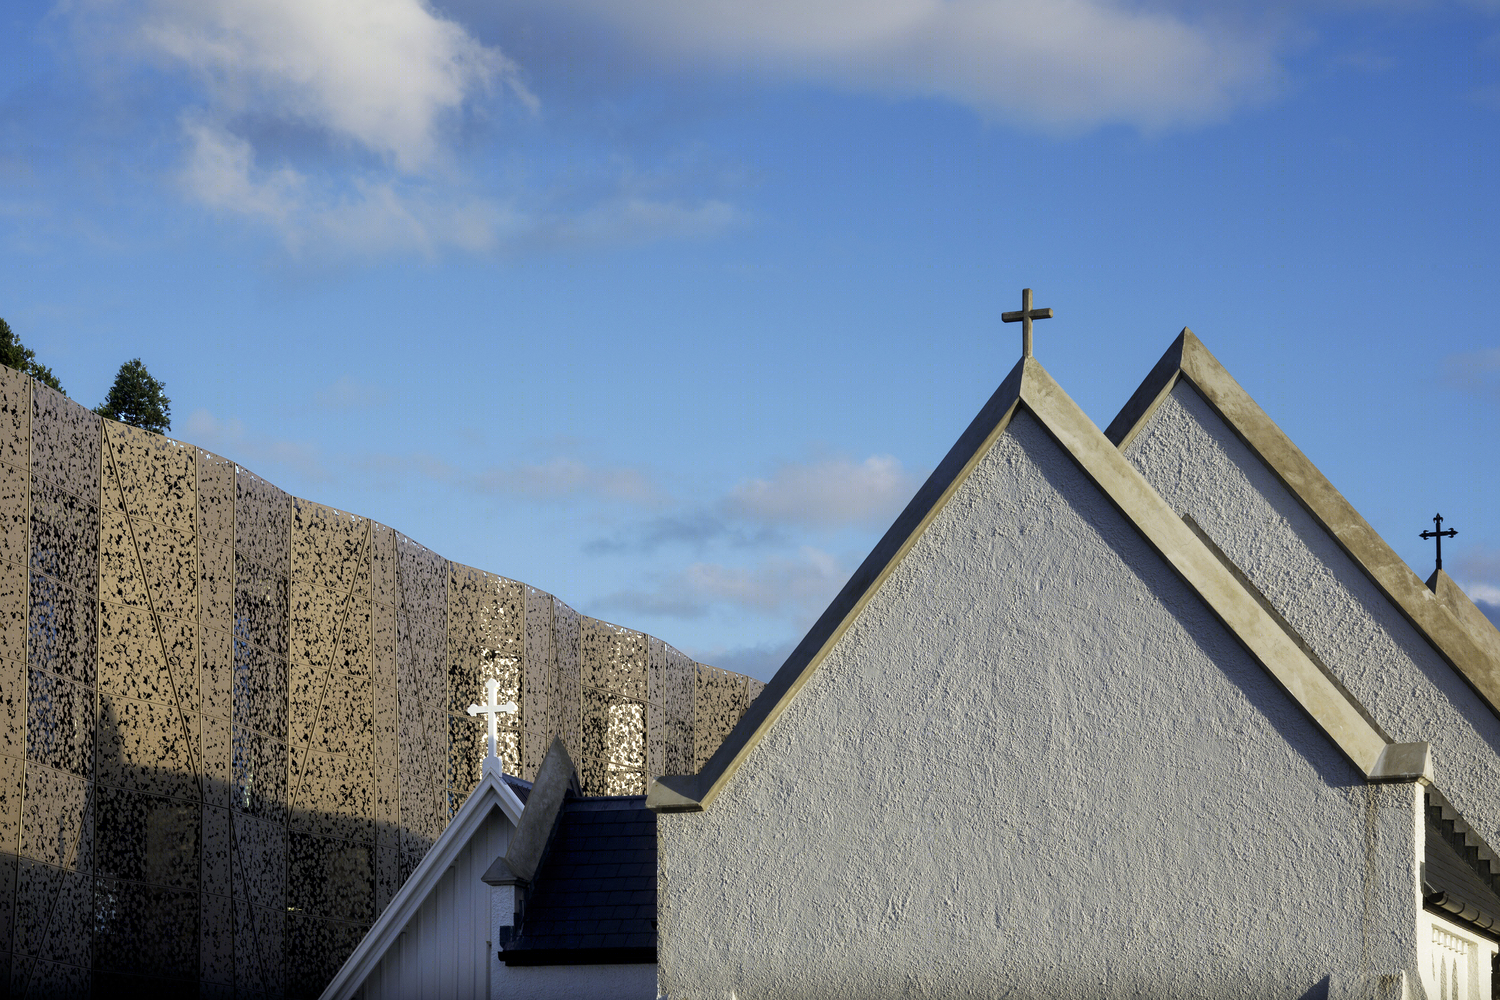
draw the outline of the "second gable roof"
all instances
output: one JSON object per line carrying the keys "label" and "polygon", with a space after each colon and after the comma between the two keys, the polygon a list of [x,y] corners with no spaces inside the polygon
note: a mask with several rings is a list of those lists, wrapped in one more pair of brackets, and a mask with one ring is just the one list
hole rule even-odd
{"label": "second gable roof", "polygon": [[663,776],[652,783],[646,805],[658,811],[703,811],[791,701],[883,583],[1007,427],[1018,406],[1027,409],[1254,656],[1364,774],[1373,780],[1431,780],[1430,751],[1427,744],[1391,744],[1360,706],[1314,662],[1247,583],[1194,533],[1033,358],[1022,358],[1009,375],[716,752],[697,775]]}

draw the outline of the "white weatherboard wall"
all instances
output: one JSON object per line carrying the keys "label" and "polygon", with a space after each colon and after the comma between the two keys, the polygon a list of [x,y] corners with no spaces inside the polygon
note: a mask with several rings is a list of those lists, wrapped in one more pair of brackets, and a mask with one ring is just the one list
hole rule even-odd
{"label": "white weatherboard wall", "polygon": [[1469,927],[1453,922],[1440,915],[1424,911],[1419,921],[1420,967],[1421,978],[1429,1000],[1473,1000],[1490,997],[1490,978],[1493,959],[1500,947],[1492,940],[1477,934]]}
{"label": "white weatherboard wall", "polygon": [[1104,996],[1299,997],[1331,975],[1336,983],[1416,967],[1419,786],[1368,784],[1027,413],[1020,412],[704,813],[659,816],[659,988],[670,998],[927,996],[1096,997]]}
{"label": "white weatherboard wall", "polygon": [[490,900],[491,887],[481,881],[481,874],[507,849],[513,825],[499,808],[493,808],[424,901],[394,947],[389,949],[365,981],[360,996],[365,1000],[409,1000],[420,997],[484,998],[490,995],[491,979],[503,969],[497,957],[498,945],[493,942]]}
{"label": "white weatherboard wall", "polygon": [[1437,786],[1488,844],[1500,841],[1500,719],[1410,624],[1256,455],[1250,452],[1195,388],[1180,380],[1125,450],[1126,456],[1171,505],[1192,517],[1303,637],[1334,674],[1395,741],[1431,742]]}

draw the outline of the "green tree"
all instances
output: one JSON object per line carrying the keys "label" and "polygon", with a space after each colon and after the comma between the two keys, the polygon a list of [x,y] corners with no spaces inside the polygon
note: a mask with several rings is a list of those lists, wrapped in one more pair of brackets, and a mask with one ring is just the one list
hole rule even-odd
{"label": "green tree", "polygon": [[13,368],[63,393],[63,387],[49,368],[36,362],[34,351],[24,346],[16,337],[11,327],[4,319],[0,317],[0,364]]}
{"label": "green tree", "polygon": [[139,358],[123,363],[105,400],[94,412],[104,417],[127,423],[151,432],[162,433],[170,429],[170,400],[164,393],[164,384],[151,376]]}

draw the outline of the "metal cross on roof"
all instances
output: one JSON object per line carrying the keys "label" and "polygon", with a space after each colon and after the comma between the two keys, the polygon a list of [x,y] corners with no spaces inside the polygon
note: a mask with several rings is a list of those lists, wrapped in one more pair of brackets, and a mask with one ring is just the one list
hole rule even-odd
{"label": "metal cross on roof", "polygon": [[488,750],[484,766],[488,769],[492,758],[498,763],[497,745],[498,737],[497,719],[499,714],[515,712],[518,707],[514,700],[502,704],[497,702],[499,682],[492,678],[486,681],[487,702],[484,706],[472,704],[466,709],[469,716],[488,715]]}
{"label": "metal cross on roof", "polygon": [[1003,323],[1022,322],[1022,334],[1023,358],[1032,357],[1032,320],[1053,318],[1053,310],[1049,308],[1032,309],[1032,289],[1024,288],[1022,294],[1022,310],[1001,313]]}
{"label": "metal cross on roof", "polygon": [[1443,518],[1441,514],[1436,514],[1434,519],[1436,530],[1422,532],[1419,537],[1425,540],[1431,538],[1436,539],[1436,570],[1442,570],[1441,547],[1441,541],[1443,537],[1452,537],[1457,535],[1456,529],[1449,529],[1445,531],[1441,528]]}

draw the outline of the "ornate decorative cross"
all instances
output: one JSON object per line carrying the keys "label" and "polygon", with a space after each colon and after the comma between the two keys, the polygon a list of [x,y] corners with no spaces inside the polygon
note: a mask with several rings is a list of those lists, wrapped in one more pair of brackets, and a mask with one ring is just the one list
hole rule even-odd
{"label": "ornate decorative cross", "polygon": [[1443,518],[1441,514],[1436,514],[1434,519],[1436,530],[1422,532],[1419,537],[1423,539],[1436,539],[1436,569],[1442,570],[1441,547],[1441,538],[1446,537],[1452,537],[1457,535],[1456,529],[1450,529],[1445,531],[1441,529]]}
{"label": "ornate decorative cross", "polygon": [[1023,358],[1032,357],[1032,320],[1053,318],[1053,310],[1049,308],[1032,309],[1032,289],[1024,288],[1022,294],[1022,310],[1001,313],[1003,323],[1022,322],[1022,336]]}
{"label": "ornate decorative cross", "polygon": [[499,682],[492,678],[486,681],[487,702],[484,706],[472,704],[466,709],[469,716],[488,715],[488,751],[486,759],[486,767],[491,758],[498,760],[497,747],[498,735],[497,716],[503,712],[515,712],[518,707],[514,700],[501,704],[497,702]]}

